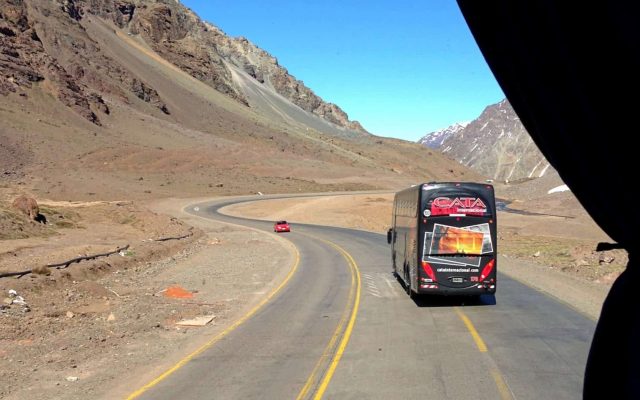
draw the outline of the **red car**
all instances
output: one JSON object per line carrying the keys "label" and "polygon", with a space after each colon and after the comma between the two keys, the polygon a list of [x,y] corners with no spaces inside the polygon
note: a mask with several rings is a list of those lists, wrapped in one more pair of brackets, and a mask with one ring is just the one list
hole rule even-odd
{"label": "red car", "polygon": [[274,225],[274,232],[290,232],[290,227],[287,221],[281,220],[283,221],[276,221]]}

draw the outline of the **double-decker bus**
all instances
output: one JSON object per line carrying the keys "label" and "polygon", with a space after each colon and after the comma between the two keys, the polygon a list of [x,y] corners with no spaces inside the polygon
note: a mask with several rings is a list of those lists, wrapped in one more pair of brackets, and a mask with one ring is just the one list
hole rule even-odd
{"label": "double-decker bus", "polygon": [[431,182],[413,186],[395,194],[391,226],[387,233],[387,241],[391,246],[393,273],[403,281],[406,292],[412,297],[416,294],[477,295],[495,293],[497,261],[496,209],[493,185],[461,182]]}

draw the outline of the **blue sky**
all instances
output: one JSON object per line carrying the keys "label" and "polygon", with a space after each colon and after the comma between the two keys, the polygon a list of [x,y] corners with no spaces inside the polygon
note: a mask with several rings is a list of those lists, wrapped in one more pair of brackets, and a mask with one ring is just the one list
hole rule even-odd
{"label": "blue sky", "polygon": [[243,36],[276,57],[281,65],[325,100],[335,103],[372,133],[415,141],[426,133],[455,123],[475,119],[487,105],[500,101],[504,96],[483,58],[454,0],[338,1],[334,0],[312,1],[255,1],[181,0],[184,4],[205,20],[217,26],[231,36]]}

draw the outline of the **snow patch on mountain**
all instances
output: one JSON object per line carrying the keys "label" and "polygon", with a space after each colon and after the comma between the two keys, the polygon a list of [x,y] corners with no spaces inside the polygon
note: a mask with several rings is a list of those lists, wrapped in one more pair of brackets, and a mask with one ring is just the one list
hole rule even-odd
{"label": "snow patch on mountain", "polygon": [[432,132],[428,133],[424,136],[417,142],[428,147],[437,149],[441,147],[443,143],[447,138],[460,132],[471,122],[468,121],[466,122],[459,122],[452,125],[446,128],[442,129]]}
{"label": "snow patch on mountain", "polygon": [[557,193],[561,192],[570,191],[569,187],[565,184],[566,185],[561,185],[551,189],[546,193],[550,194]]}
{"label": "snow patch on mountain", "polygon": [[429,134],[420,140],[423,145],[437,149],[487,177],[499,181],[515,181],[539,178],[553,170],[525,129],[516,113],[507,101],[503,100],[498,103],[488,106],[477,119],[465,124],[455,124],[446,129]]}

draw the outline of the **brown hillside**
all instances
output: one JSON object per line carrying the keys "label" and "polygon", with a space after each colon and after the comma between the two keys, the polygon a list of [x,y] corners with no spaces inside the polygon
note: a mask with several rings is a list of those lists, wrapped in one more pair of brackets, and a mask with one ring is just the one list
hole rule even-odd
{"label": "brown hillside", "polygon": [[[20,1],[4,1],[0,17],[0,73],[4,76],[0,104],[0,163],[4,180],[24,186],[22,191],[31,189],[40,196],[56,199],[109,199],[212,195],[264,192],[297,192],[401,187],[419,181],[439,179],[478,180],[478,176],[434,151],[415,144],[353,132],[330,118],[321,118],[316,108],[308,111],[274,89],[274,83],[263,84],[273,71],[261,70],[262,63],[256,63],[255,78],[238,68],[237,54],[221,58],[228,69],[211,68],[207,79],[194,72],[203,48],[211,40],[202,27],[213,33],[213,27],[175,3],[134,2],[132,18],[123,4],[71,2]],[[168,9],[174,10],[161,24],[157,18]],[[241,41],[255,53],[258,48]],[[185,15],[175,19],[174,11]]]}

